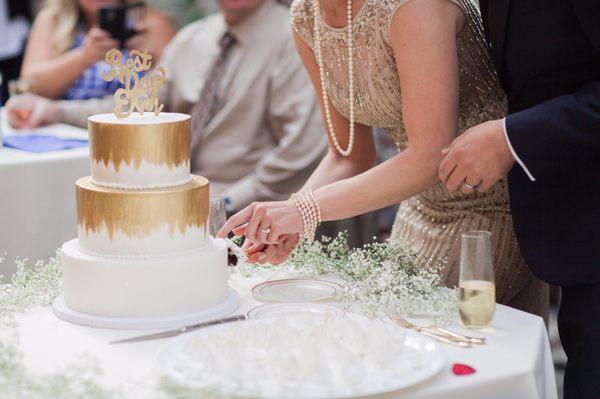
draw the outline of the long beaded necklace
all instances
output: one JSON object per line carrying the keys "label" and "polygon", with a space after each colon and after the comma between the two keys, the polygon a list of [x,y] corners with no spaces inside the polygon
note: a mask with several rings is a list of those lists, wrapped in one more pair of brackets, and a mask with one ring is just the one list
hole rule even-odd
{"label": "long beaded necklace", "polygon": [[349,100],[349,141],[347,149],[343,149],[339,143],[337,136],[334,130],[331,118],[330,103],[326,86],[325,76],[321,50],[321,39],[318,27],[318,18],[320,11],[319,0],[313,0],[314,32],[316,56],[319,69],[321,86],[325,112],[326,120],[335,148],[343,156],[348,156],[352,153],[354,142],[355,125],[354,104],[354,89],[353,58],[353,35],[352,12],[352,0],[347,0],[347,23],[348,27],[347,32],[348,62]]}

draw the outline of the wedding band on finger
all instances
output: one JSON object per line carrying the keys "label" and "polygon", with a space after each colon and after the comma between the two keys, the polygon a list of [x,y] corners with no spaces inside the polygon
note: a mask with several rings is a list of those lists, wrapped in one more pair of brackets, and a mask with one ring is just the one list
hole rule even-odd
{"label": "wedding band on finger", "polygon": [[472,185],[466,182],[463,185],[463,186],[472,191],[476,190],[476,189],[479,185],[480,184],[474,185]]}
{"label": "wedding band on finger", "polygon": [[266,227],[266,228],[261,226],[260,225],[259,230],[262,232],[266,234],[269,234],[271,232],[271,228],[270,227]]}

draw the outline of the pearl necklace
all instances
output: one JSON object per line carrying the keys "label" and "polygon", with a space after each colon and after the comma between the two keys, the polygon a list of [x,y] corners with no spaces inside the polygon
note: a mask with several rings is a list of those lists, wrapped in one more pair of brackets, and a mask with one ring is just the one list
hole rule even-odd
{"label": "pearl necklace", "polygon": [[325,112],[326,120],[333,143],[337,151],[343,156],[348,156],[352,153],[354,141],[355,124],[354,105],[354,85],[353,62],[353,37],[352,14],[352,0],[347,0],[347,18],[348,32],[347,36],[348,58],[349,104],[349,141],[347,149],[343,149],[339,143],[337,136],[334,130],[331,118],[330,104],[326,87],[324,68],[322,58],[320,33],[318,27],[318,18],[320,11],[319,0],[313,0],[314,30],[315,48],[317,61],[319,69],[322,93]]}

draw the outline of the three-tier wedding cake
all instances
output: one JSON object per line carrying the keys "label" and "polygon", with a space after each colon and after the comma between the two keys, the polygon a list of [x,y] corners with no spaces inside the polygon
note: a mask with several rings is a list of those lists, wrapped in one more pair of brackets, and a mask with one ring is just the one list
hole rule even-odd
{"label": "three-tier wedding cake", "polygon": [[[89,117],[88,126],[90,141],[91,176],[82,178],[76,184],[78,227],[78,238],[63,244],[63,311],[56,312],[60,316],[82,324],[121,328],[163,327],[201,318],[215,308],[223,307],[230,297],[227,285],[227,247],[225,241],[214,239],[207,234],[209,203],[209,181],[203,177],[190,175],[190,116],[165,112],[158,115],[146,113],[118,119],[113,113]],[[151,323],[135,323],[135,320],[145,320]]]}

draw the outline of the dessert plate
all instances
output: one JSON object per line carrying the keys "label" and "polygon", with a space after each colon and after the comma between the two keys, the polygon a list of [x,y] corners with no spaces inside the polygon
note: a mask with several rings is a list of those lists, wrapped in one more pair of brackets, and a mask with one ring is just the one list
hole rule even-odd
{"label": "dessert plate", "polygon": [[264,302],[318,302],[322,301],[333,300],[337,294],[343,290],[343,286],[333,282],[324,280],[308,279],[282,279],[278,280],[274,280],[261,283],[254,286],[251,291],[255,299]]}
{"label": "dessert plate", "polygon": [[424,382],[437,375],[448,362],[437,344],[428,338],[414,332],[380,320],[370,320],[350,314],[346,316],[308,316],[251,320],[212,327],[172,340],[163,347],[156,360],[159,373],[177,386],[190,389],[200,397],[208,391],[217,396],[271,399],[314,399],[318,398],[349,399],[394,393]]}
{"label": "dessert plate", "polygon": [[293,317],[307,314],[316,315],[324,315],[330,313],[342,316],[346,313],[344,310],[337,306],[328,304],[300,302],[298,303],[276,303],[263,305],[253,308],[247,312],[247,319],[263,319],[279,317]]}

